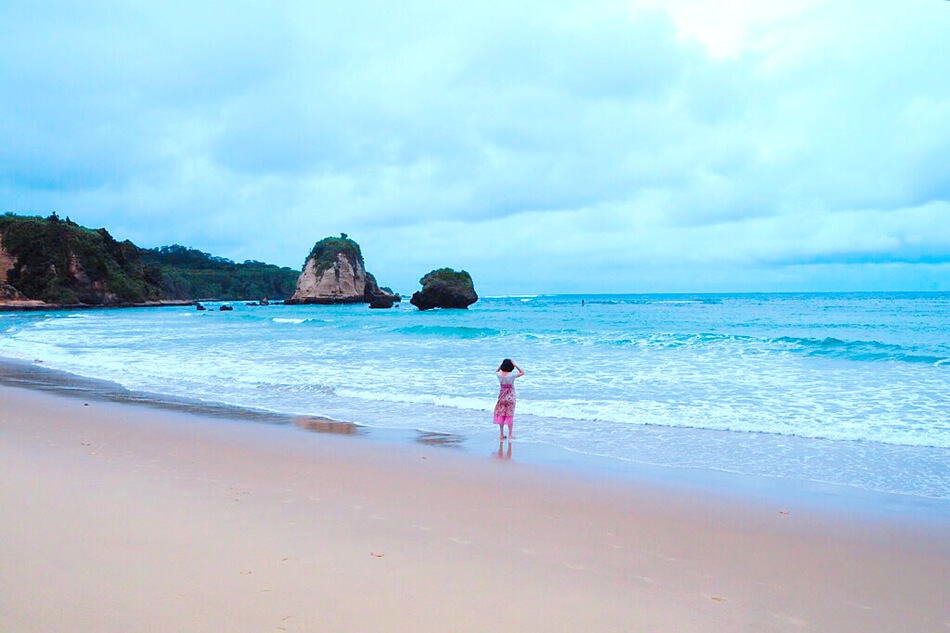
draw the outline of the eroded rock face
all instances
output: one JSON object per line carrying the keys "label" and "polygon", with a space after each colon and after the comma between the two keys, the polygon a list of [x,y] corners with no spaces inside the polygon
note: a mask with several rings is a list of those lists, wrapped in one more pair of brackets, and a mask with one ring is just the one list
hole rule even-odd
{"label": "eroded rock face", "polygon": [[389,297],[378,297],[373,299],[370,303],[369,307],[372,309],[388,309],[392,308],[395,303],[393,299]]}
{"label": "eroded rock face", "polygon": [[8,271],[13,268],[15,264],[15,259],[4,249],[3,242],[3,237],[0,233],[0,283],[4,283],[8,281]]}
{"label": "eroded rock face", "polygon": [[359,302],[364,300],[366,280],[365,271],[359,262],[352,263],[342,254],[338,254],[332,267],[320,270],[314,258],[308,259],[303,271],[298,280],[294,294],[290,301],[294,303],[336,303]]}
{"label": "eroded rock face", "polygon": [[3,281],[0,281],[0,301],[23,301],[28,298],[11,285]]}
{"label": "eroded rock face", "polygon": [[293,297],[285,302],[289,304],[317,304],[366,303],[378,298],[387,298],[398,300],[397,296],[381,290],[373,276],[366,272],[360,248],[353,240],[349,240],[344,234],[339,238],[326,238],[315,245],[298,280]]}
{"label": "eroded rock face", "polygon": [[464,309],[478,300],[471,277],[465,270],[459,272],[449,268],[444,268],[432,271],[419,280],[423,290],[414,293],[411,298],[410,303],[422,310],[437,308]]}

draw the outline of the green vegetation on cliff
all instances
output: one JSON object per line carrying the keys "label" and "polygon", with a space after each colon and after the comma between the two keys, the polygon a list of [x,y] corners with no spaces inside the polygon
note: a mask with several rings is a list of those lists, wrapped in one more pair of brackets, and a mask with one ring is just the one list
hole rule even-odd
{"label": "green vegetation on cliff", "polygon": [[105,229],[89,230],[53,214],[47,218],[16,216],[8,213],[0,217],[0,236],[4,250],[14,258],[15,264],[8,274],[8,283],[28,297],[58,304],[133,302],[163,299],[161,288],[146,276],[141,257],[141,250],[129,241],[118,242]]}
{"label": "green vegetation on cliff", "polygon": [[419,283],[424,286],[433,282],[444,282],[460,288],[469,290],[473,289],[473,282],[469,273],[465,271],[456,271],[451,268],[440,268],[432,271],[421,278]]}
{"label": "green vegetation on cliff", "polygon": [[89,230],[54,214],[46,218],[8,214],[0,215],[0,246],[15,262],[8,274],[8,283],[28,297],[56,304],[86,304],[97,305],[131,303],[171,299],[219,298],[236,300],[268,298],[281,299],[291,296],[299,272],[255,261],[239,263],[178,245],[143,250],[129,241],[118,242],[105,229]]}
{"label": "green vegetation on cliff", "polygon": [[312,258],[315,258],[317,275],[333,266],[337,259],[338,254],[343,254],[355,269],[357,262],[363,265],[363,257],[359,245],[354,241],[348,238],[347,234],[343,233],[339,238],[327,237],[317,242],[313,247],[304,264]]}
{"label": "green vegetation on cliff", "polygon": [[178,245],[141,251],[148,271],[157,271],[156,280],[169,299],[219,298],[237,300],[269,298],[274,299],[285,299],[293,294],[299,272],[292,269],[250,260],[239,264],[228,259],[211,255],[198,250]]}

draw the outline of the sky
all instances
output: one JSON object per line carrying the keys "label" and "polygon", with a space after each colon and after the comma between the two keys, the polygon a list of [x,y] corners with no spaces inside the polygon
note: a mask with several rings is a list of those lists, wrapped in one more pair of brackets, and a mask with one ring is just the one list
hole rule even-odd
{"label": "sky", "polygon": [[950,2],[942,0],[700,0],[375,2],[26,2],[7,0],[0,4],[0,211],[62,216],[147,247],[179,243],[239,261],[253,259],[299,268],[315,240],[344,232],[361,244],[368,268],[384,286],[411,293],[424,273],[444,265],[470,271],[480,294],[904,290],[950,290]]}

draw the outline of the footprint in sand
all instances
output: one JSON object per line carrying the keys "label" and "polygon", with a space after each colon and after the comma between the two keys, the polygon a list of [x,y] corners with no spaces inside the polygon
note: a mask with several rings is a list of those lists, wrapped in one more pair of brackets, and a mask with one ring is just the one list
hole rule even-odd
{"label": "footprint in sand", "polygon": [[784,615],[778,614],[773,614],[773,617],[783,622],[789,623],[799,627],[804,628],[808,626],[808,622],[802,619],[791,616]]}
{"label": "footprint in sand", "polygon": [[764,587],[768,588],[784,590],[786,588],[782,585],[772,583],[762,582],[757,582],[756,585],[760,587]]}
{"label": "footprint in sand", "polygon": [[727,602],[727,598],[719,596],[709,596],[710,599],[715,602],[719,603],[723,603]]}
{"label": "footprint in sand", "polygon": [[642,553],[650,555],[668,561],[676,561],[681,560],[674,557],[670,557],[660,552],[644,549],[637,550]]}

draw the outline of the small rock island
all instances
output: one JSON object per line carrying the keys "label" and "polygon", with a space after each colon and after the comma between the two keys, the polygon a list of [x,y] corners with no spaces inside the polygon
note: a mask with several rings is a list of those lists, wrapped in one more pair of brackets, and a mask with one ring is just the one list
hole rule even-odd
{"label": "small rock island", "polygon": [[339,237],[326,237],[315,244],[305,262],[303,271],[298,278],[294,295],[284,303],[291,304],[331,304],[354,303],[390,303],[400,301],[400,297],[387,288],[380,288],[372,274],[368,273],[365,269],[363,257],[359,245],[344,233]]}
{"label": "small rock island", "polygon": [[466,309],[478,300],[470,274],[465,271],[456,271],[450,268],[441,268],[430,272],[420,279],[422,290],[414,293],[411,298],[410,303],[421,310],[426,310],[435,308]]}

